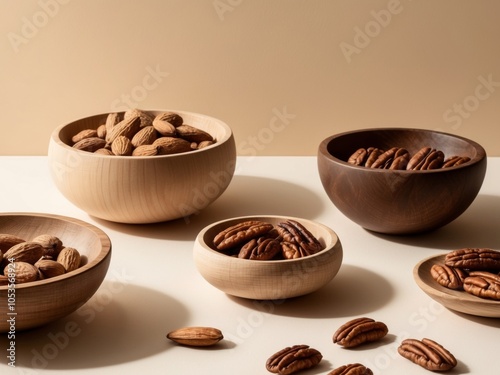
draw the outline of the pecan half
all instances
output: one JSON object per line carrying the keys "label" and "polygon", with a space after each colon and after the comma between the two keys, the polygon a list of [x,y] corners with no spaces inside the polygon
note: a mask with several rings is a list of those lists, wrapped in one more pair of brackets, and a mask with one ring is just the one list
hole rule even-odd
{"label": "pecan half", "polygon": [[469,275],[464,281],[463,287],[465,291],[480,298],[484,298],[496,300],[500,300],[500,276],[496,274],[488,272],[482,271],[472,271]]}
{"label": "pecan half", "polygon": [[395,156],[399,149],[399,147],[393,147],[381,154],[380,155],[373,163],[370,168],[388,168],[389,164],[390,166],[392,162],[393,161]]}
{"label": "pecan half", "polygon": [[253,238],[261,236],[273,229],[273,225],[269,223],[255,220],[251,220],[236,224],[227,228],[215,236],[213,243],[218,250],[226,250],[245,243]]}
{"label": "pecan half", "polygon": [[421,341],[414,339],[409,339],[403,340],[401,344],[398,348],[398,353],[405,358],[426,369],[432,371],[446,371],[454,368],[457,364],[455,357],[446,349],[444,347],[432,340],[425,338]]}
{"label": "pecan half", "polygon": [[239,254],[238,252],[238,257],[241,258],[253,260],[270,260],[274,258],[281,252],[281,248],[280,244],[277,240],[270,238],[262,237],[252,239],[241,248]]}
{"label": "pecan half", "polygon": [[376,160],[377,160],[380,155],[384,153],[384,152],[385,151],[375,147],[371,147],[367,149],[367,154],[368,152],[364,166],[367,167],[371,167]]}
{"label": "pecan half", "polygon": [[373,319],[365,317],[354,319],[342,325],[333,335],[333,342],[347,348],[351,348],[356,347],[365,343],[376,341],[384,337],[388,332],[388,328],[385,323],[376,321]]}
{"label": "pecan half", "polygon": [[474,270],[500,270],[500,252],[487,248],[462,248],[448,253],[445,258],[445,264],[451,267]]}
{"label": "pecan half", "polygon": [[367,154],[367,150],[364,148],[358,148],[348,159],[348,163],[360,166],[364,165]]}
{"label": "pecan half", "polygon": [[373,375],[373,373],[370,369],[359,363],[353,363],[355,364],[350,364],[341,366],[333,370],[326,375]]}
{"label": "pecan half", "polygon": [[448,158],[443,162],[442,168],[446,168],[463,164],[471,160],[470,157],[457,156],[453,156]]}
{"label": "pecan half", "polygon": [[437,281],[441,285],[447,288],[455,290],[462,290],[464,280],[468,275],[466,271],[462,269],[457,268],[448,266],[444,264],[434,264],[431,268],[430,272],[433,279]]}
{"label": "pecan half", "polygon": [[283,255],[286,259],[308,256],[316,253],[322,250],[323,246],[316,237],[311,234],[302,224],[294,220],[288,220],[285,222],[279,223],[276,228],[282,239]]}
{"label": "pecan half", "polygon": [[444,154],[442,151],[436,150],[430,147],[422,147],[410,160],[407,166],[407,170],[424,170],[441,168],[443,164],[444,158]]}
{"label": "pecan half", "polygon": [[409,158],[409,153],[405,153],[396,157],[395,157],[388,168],[392,170],[402,170],[406,169],[406,167],[409,161],[410,157]]}
{"label": "pecan half", "polygon": [[295,345],[293,346],[284,348],[273,355],[266,361],[266,368],[269,372],[276,373],[280,375],[288,375],[302,370],[311,368],[319,364],[322,359],[322,355],[318,350],[311,348],[307,345]]}

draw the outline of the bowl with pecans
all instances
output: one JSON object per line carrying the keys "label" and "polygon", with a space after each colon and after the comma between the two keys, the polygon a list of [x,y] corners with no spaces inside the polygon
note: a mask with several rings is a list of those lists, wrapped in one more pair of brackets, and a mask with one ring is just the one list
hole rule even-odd
{"label": "bowl with pecans", "polygon": [[229,295],[256,300],[276,300],[300,296],[313,292],[329,283],[337,274],[341,266],[343,255],[343,249],[339,238],[332,229],[318,222],[301,218],[267,215],[230,218],[213,223],[200,231],[195,240],[193,254],[196,267],[203,278],[210,284]]}
{"label": "bowl with pecans", "polygon": [[417,284],[427,295],[447,308],[456,311],[472,315],[485,317],[500,318],[500,250],[488,248],[461,248],[441,254],[432,256],[422,260],[414,267],[413,272],[414,279]]}
{"label": "bowl with pecans", "polygon": [[0,332],[16,332],[48,324],[75,311],[91,298],[103,281],[109,266],[111,255],[111,243],[109,237],[101,230],[93,225],[77,219],[57,215],[33,213],[1,213],[0,220],[0,313],[4,318],[0,322]]}
{"label": "bowl with pecans", "polygon": [[474,141],[455,135],[433,130],[401,128],[376,128],[350,131],[328,137],[321,142],[318,149],[317,159],[319,175],[325,191],[332,202],[344,215],[367,230],[387,234],[397,235],[416,234],[434,230],[448,224],[463,214],[475,199],[482,185],[485,176],[487,160],[484,148]]}
{"label": "bowl with pecans", "polygon": [[124,112],[104,113],[87,117],[59,126],[51,135],[48,153],[50,172],[55,185],[70,202],[92,216],[109,221],[134,224],[154,223],[182,218],[199,212],[215,201],[227,188],[233,177],[236,161],[236,150],[232,129],[221,120],[201,114],[176,110],[150,110],[132,109]]}

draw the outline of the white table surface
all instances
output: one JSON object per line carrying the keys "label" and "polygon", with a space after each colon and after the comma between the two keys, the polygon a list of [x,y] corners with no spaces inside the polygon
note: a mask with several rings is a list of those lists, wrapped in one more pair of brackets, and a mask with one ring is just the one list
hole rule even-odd
{"label": "white table surface", "polygon": [[[422,292],[413,281],[412,269],[421,259],[463,247],[488,247],[500,249],[500,158],[489,158],[487,174],[480,194],[464,214],[442,229],[425,235],[401,237],[374,234],[361,228],[342,215],[331,203],[322,188],[314,157],[239,157],[235,176],[228,189],[212,206],[190,219],[150,225],[127,225],[108,222],[90,217],[67,201],[56,189],[49,177],[47,157],[0,157],[0,207],[3,212],[45,212],[79,218],[104,230],[112,240],[113,254],[107,277],[93,298],[75,313],[43,328],[16,334],[16,368],[7,367],[7,339],[1,338],[0,370],[2,374],[59,374],[69,371],[80,374],[266,374],[265,362],[270,355],[287,346],[306,343],[324,354],[320,365],[304,374],[325,374],[343,364],[360,362],[371,368],[375,374],[429,374],[429,372],[399,356],[396,349],[400,341],[409,337],[434,339],[450,350],[459,361],[452,374],[489,374],[498,371],[500,320],[470,316],[445,309]],[[192,259],[193,240],[200,229],[211,222],[230,217],[252,214],[276,214],[308,218],[322,222],[336,231],[344,247],[344,262],[336,278],[322,289],[312,294],[279,303],[251,301],[228,296],[208,284],[198,273]],[[368,316],[386,323],[390,332],[382,342],[353,350],[344,349],[332,343],[332,334],[342,323],[359,316]],[[166,333],[181,326],[211,326],[221,329],[226,338],[213,348],[196,349],[179,346],[166,339]]]}

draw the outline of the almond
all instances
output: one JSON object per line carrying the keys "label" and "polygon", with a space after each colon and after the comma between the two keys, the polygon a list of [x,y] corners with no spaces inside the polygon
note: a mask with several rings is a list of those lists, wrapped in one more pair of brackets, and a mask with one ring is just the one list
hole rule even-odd
{"label": "almond", "polygon": [[210,141],[206,140],[208,141],[203,141],[198,143],[197,148],[197,149],[201,149],[209,146],[215,143],[212,141]]}
{"label": "almond", "polygon": [[57,262],[61,263],[65,268],[66,272],[70,272],[76,269],[80,266],[81,261],[81,257],[79,252],[75,248],[69,247],[64,247],[59,254],[57,258]]}
{"label": "almond", "polygon": [[86,129],[79,132],[75,135],[72,138],[72,142],[75,143],[76,143],[86,138],[98,137],[97,132],[97,130],[93,129]]}
{"label": "almond", "polygon": [[105,155],[109,155],[113,156],[114,155],[112,151],[110,149],[106,148],[101,148],[93,152],[96,154]]}
{"label": "almond", "polygon": [[30,241],[26,241],[13,246],[6,252],[4,254],[3,258],[10,261],[11,260],[17,262],[25,262],[33,264],[40,259],[43,255],[44,251],[43,247],[39,243]]}
{"label": "almond", "polygon": [[178,136],[191,142],[197,142],[197,143],[205,141],[213,141],[213,137],[208,133],[202,130],[186,124],[177,127],[176,130]]}
{"label": "almond", "polygon": [[13,246],[26,241],[26,240],[23,239],[17,236],[9,234],[0,234],[0,251],[4,253],[8,250]]}
{"label": "almond", "polygon": [[159,120],[168,122],[171,124],[175,127],[177,127],[183,124],[183,119],[179,114],[172,112],[165,112],[160,114],[155,117],[155,120]]}
{"label": "almond", "polygon": [[89,138],[85,138],[78,142],[73,145],[73,148],[84,151],[93,152],[97,150],[106,146],[106,141],[98,137],[91,137]]}
{"label": "almond", "polygon": [[120,136],[124,136],[130,139],[140,130],[140,117],[136,116],[137,117],[130,117],[121,121],[121,122],[115,125],[111,130],[107,132],[106,137],[106,142],[111,145],[115,139]]}
{"label": "almond", "polygon": [[127,110],[124,114],[124,119],[126,119],[134,117],[139,117],[140,119],[140,127],[148,126],[152,125],[153,117],[153,116],[142,110],[135,108],[136,109],[131,109]]}
{"label": "almond", "polygon": [[154,146],[159,146],[160,148],[158,154],[162,155],[166,155],[186,152],[191,150],[191,144],[190,142],[180,138],[170,137],[161,137],[154,141],[153,143]]}
{"label": "almond", "polygon": [[138,147],[144,145],[151,145],[157,138],[157,133],[156,129],[152,126],[145,126],[135,134],[131,140],[131,142],[134,147]]}
{"label": "almond", "polygon": [[97,131],[97,137],[104,139],[105,139],[106,133],[107,133],[106,126],[107,125],[103,124],[98,127],[96,133]]}
{"label": "almond", "polygon": [[40,271],[44,278],[49,278],[61,275],[66,273],[65,267],[60,263],[54,260],[46,259],[41,259],[33,265]]}
{"label": "almond", "polygon": [[9,264],[5,269],[4,273],[13,273],[15,276],[15,283],[18,284],[35,281],[38,279],[38,269],[32,264],[25,262],[17,262],[17,261]]}
{"label": "almond", "polygon": [[114,155],[121,156],[128,156],[132,154],[132,150],[133,148],[130,139],[124,136],[119,136],[112,142],[111,146],[111,150]]}
{"label": "almond", "polygon": [[106,133],[109,133],[114,126],[118,124],[121,120],[119,113],[109,113],[106,119],[105,123]]}
{"label": "almond", "polygon": [[160,135],[170,137],[174,137],[176,134],[176,128],[172,124],[167,121],[155,119],[152,126],[153,126]]}
{"label": "almond", "polygon": [[218,329],[210,327],[185,327],[169,332],[166,336],[167,338],[179,344],[189,346],[197,346],[197,347],[214,345],[223,339],[223,333]]}
{"label": "almond", "polygon": [[148,145],[142,145],[135,148],[132,153],[132,156],[153,156],[158,155],[158,151],[160,148],[160,146]]}
{"label": "almond", "polygon": [[56,259],[58,254],[62,250],[63,246],[62,241],[58,237],[48,234],[39,235],[32,239],[33,242],[37,242],[43,247],[44,251],[42,256],[49,257]]}

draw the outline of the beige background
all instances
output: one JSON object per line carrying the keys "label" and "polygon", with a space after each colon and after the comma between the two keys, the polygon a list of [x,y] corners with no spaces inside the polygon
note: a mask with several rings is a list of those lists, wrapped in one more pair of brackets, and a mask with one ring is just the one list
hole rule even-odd
{"label": "beige background", "polygon": [[471,138],[482,144],[490,156],[500,156],[499,126],[500,120],[500,1],[442,0],[340,1],[324,0],[36,0],[0,0],[0,47],[0,102],[2,107],[0,155],[45,155],[51,131],[58,125],[88,115],[131,107],[186,110],[208,114],[224,120],[234,129],[239,155],[314,155],[321,140],[334,133],[363,127],[398,126],[437,129]]}

